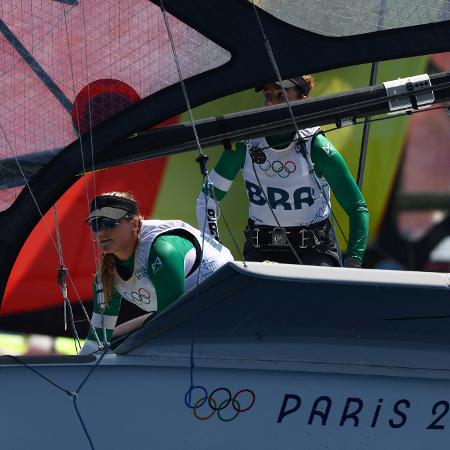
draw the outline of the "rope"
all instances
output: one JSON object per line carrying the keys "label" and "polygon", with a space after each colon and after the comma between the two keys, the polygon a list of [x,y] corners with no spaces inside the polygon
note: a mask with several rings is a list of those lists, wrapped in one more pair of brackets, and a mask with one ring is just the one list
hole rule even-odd
{"label": "rope", "polygon": [[298,264],[302,265],[303,264],[297,252],[294,247],[290,241],[285,229],[282,227],[270,203],[262,186],[258,175],[256,170],[255,165],[253,158],[251,158],[252,163],[252,167],[256,178],[264,198],[278,226],[283,233],[289,245],[289,246],[297,260]]}
{"label": "rope", "polygon": [[[76,93],[71,48],[69,38],[69,34],[67,22],[66,9],[63,3],[62,6],[66,34],[66,38],[72,85],[73,95],[75,99]],[[81,133],[78,133],[78,137],[80,144],[80,153],[82,165],[82,172],[84,176],[84,184],[86,196],[87,208],[89,212],[90,202],[86,176],[87,173],[83,150],[83,143]],[[94,184],[94,194],[95,192],[95,177],[94,154],[94,148],[92,134],[92,118],[90,101],[89,103],[89,127],[90,139],[91,155]],[[79,302],[80,302],[83,314],[100,348],[103,348],[94,326],[93,328],[89,317],[80,298]],[[93,241],[92,247],[94,263],[96,269],[96,273],[99,273],[98,252]],[[79,114],[77,102],[75,102],[76,116],[79,130],[81,130]],[[84,39],[84,46],[86,63],[85,66],[88,67],[87,58],[86,39]],[[84,8],[84,7],[82,9],[83,24],[84,30],[86,26]],[[102,312],[101,310],[103,323],[103,309]],[[89,82],[89,78],[87,74],[87,81]],[[84,38],[87,33],[83,33]],[[88,84],[88,93],[89,91],[89,83]],[[103,329],[104,334],[107,332]]]}
{"label": "rope", "polygon": [[[200,264],[197,275],[196,292],[193,304],[193,312],[191,338],[190,361],[190,386],[185,396],[185,405],[191,408],[191,395],[194,388],[204,389],[204,387],[195,385],[194,379],[195,359],[195,344],[197,324],[197,312],[199,301],[199,289],[201,268],[203,260],[204,244],[207,221],[207,216],[208,192],[214,199],[214,188],[209,176],[206,163],[208,158],[203,152],[193,115],[192,110],[186,88],[182,75],[178,57],[163,0],[160,0],[160,5],[171,48],[174,58],[178,74],[179,82],[181,86],[189,117],[191,126],[193,131],[199,155],[197,161],[200,165],[201,173],[203,177],[203,181],[202,186],[207,187],[204,192],[205,198],[205,217],[201,232],[202,233],[201,254]],[[234,243],[237,245],[228,223],[223,215],[219,205],[219,210],[224,218],[225,223]]]}
{"label": "rope", "polygon": [[105,348],[92,366],[75,391],[71,391],[63,387],[38,371],[17,357],[12,355],[2,355],[9,358],[25,367],[39,377],[57,389],[63,392],[71,398],[73,403],[74,409],[82,427],[84,433],[90,445],[91,450],[95,450],[94,444],[77,404],[78,398],[82,389],[86,384],[105,356],[110,349],[111,346],[122,339],[122,337],[113,340],[112,345]]}
{"label": "rope", "polygon": [[[209,182],[207,167],[206,166],[207,156],[204,155],[198,135],[189,99],[183,78],[172,34],[165,9],[163,0],[160,0],[160,6],[169,40],[176,66],[179,80],[186,105],[191,125],[194,135],[199,155],[197,159],[200,165],[203,178],[203,185]],[[186,406],[190,407],[192,390],[196,388],[194,381],[195,357],[195,343],[197,324],[197,312],[199,300],[199,292],[198,287],[200,283],[200,276],[203,259],[205,233],[207,217],[207,211],[206,211],[202,234],[200,265],[198,269],[196,287],[196,293],[193,304],[193,309],[191,335],[190,364],[190,386],[185,395],[185,402]],[[207,194],[205,191],[205,208],[207,208]]]}
{"label": "rope", "polygon": [[[294,114],[284,86],[283,86],[281,74],[277,63],[269,40],[266,34],[257,9],[254,0],[251,0],[255,14],[264,42],[268,55],[277,78],[278,82],[283,94],[284,99],[289,111],[290,116],[296,132],[296,136],[300,137],[300,131],[296,122]],[[310,156],[307,151],[300,152],[308,163],[310,177],[313,177],[319,189],[319,197],[313,199],[318,200],[322,194],[324,196],[331,211],[331,205],[326,195],[325,191],[316,174]],[[277,218],[275,218],[276,221],[282,230],[285,237],[300,264],[301,264],[300,258],[298,256],[289,240],[286,232],[283,227],[280,226]],[[338,241],[332,221],[332,231],[336,242]],[[275,217],[275,213],[271,207],[272,206],[268,203],[270,210]],[[256,173],[253,160],[252,161],[253,171]],[[340,260],[342,256],[339,249]]]}
{"label": "rope", "polygon": [[78,408],[77,401],[78,395],[74,394],[75,395],[71,395],[73,401],[73,405],[76,412],[78,418],[83,429],[83,431],[86,437],[87,438],[91,448],[91,450],[95,450],[95,449],[94,445],[87,428],[80,412]]}
{"label": "rope", "polygon": [[[252,0],[252,3],[259,27],[262,34],[265,46],[270,60],[278,81],[283,94],[283,97],[288,108],[289,113],[296,132],[296,136],[300,136],[300,131],[296,122],[291,105],[289,100],[284,86],[283,86],[281,74],[277,63],[269,40],[266,34],[258,13],[254,0]],[[308,164],[309,170],[310,175],[313,175],[315,179],[320,191],[322,191],[321,185],[314,171],[314,168],[311,160],[308,154],[305,151],[305,154],[302,153]]]}
{"label": "rope", "polygon": [[72,395],[72,392],[62,387],[58,384],[39,372],[16,356],[11,355],[7,354],[9,355],[4,355],[2,356],[10,358],[12,359],[16,362],[22,365],[31,371],[36,375],[43,379],[50,384],[56,388],[60,390],[70,396]]}
{"label": "rope", "polygon": [[72,307],[68,297],[67,285],[66,281],[67,277],[67,269],[64,263],[62,252],[62,247],[59,226],[56,204],[53,207],[55,226],[58,250],[60,261],[60,266],[58,270],[58,275],[57,280],[60,287],[63,298],[64,304],[64,328],[67,332],[67,309],[69,313],[69,319],[73,336],[75,348],[77,352],[81,347],[79,337],[74,320]]}

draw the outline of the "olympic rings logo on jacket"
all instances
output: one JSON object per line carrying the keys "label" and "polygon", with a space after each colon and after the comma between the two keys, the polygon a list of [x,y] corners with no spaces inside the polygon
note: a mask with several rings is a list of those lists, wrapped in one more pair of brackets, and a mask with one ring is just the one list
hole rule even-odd
{"label": "olympic rings logo on jacket", "polygon": [[[200,420],[208,420],[216,414],[221,421],[226,422],[230,422],[237,418],[240,413],[244,413],[250,410],[254,405],[256,400],[256,396],[253,390],[246,388],[240,390],[233,395],[229,389],[225,387],[220,387],[213,390],[209,396],[207,390],[202,386],[194,386],[186,393],[185,400],[186,405],[193,410],[194,417]],[[193,389],[199,389],[203,391],[204,395],[198,399],[191,406],[190,402]]]}
{"label": "olympic rings logo on jacket", "polygon": [[124,297],[128,300],[134,303],[137,303],[150,304],[151,295],[146,289],[142,288],[140,288],[137,293],[136,291],[128,292],[129,291],[124,292]]}
{"label": "olympic rings logo on jacket", "polygon": [[297,167],[295,163],[291,160],[284,162],[277,160],[272,163],[268,160],[264,163],[259,165],[260,169],[264,172],[267,177],[273,177],[277,175],[282,178],[286,178],[296,171]]}

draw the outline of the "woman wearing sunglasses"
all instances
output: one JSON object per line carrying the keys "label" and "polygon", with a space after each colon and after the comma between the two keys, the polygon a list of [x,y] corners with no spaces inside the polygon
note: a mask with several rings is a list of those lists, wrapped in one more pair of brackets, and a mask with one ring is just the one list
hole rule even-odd
{"label": "woman wearing sunglasses", "polygon": [[[217,214],[218,202],[222,200],[230,188],[238,172],[242,172],[249,201],[249,219],[245,233],[244,258],[249,261],[262,261],[266,260],[295,264],[299,262],[310,265],[340,266],[341,262],[331,221],[330,187],[349,218],[350,229],[347,253],[344,266],[357,268],[361,266],[367,242],[369,217],[366,203],[343,158],[317,126],[284,134],[256,138],[241,142],[225,150],[210,176],[213,189],[209,186],[204,187],[197,200],[197,215],[199,226],[205,223],[205,211],[208,210],[206,231],[218,239]],[[303,76],[267,84],[254,90],[263,92],[265,107],[307,99],[313,85],[312,76]]]}
{"label": "woman wearing sunglasses", "polygon": [[[143,220],[136,201],[129,193],[119,192],[112,192],[101,195],[93,199],[87,221],[101,250],[101,264],[94,282],[94,310],[91,323],[100,341],[110,342],[112,338],[131,331],[139,327],[155,313],[163,310],[186,291],[204,280],[216,270],[233,258],[229,250],[210,237],[204,236],[197,230],[186,223],[178,220]],[[122,299],[128,300],[142,309],[146,314],[116,327],[117,320]],[[80,354],[86,354],[98,350],[97,338],[91,328]]]}

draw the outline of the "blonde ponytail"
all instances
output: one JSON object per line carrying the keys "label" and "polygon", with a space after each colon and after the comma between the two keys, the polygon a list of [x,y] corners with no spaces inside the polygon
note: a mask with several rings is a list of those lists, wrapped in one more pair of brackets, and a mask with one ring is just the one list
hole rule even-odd
{"label": "blonde ponytail", "polygon": [[103,286],[103,300],[106,308],[109,304],[109,303],[113,289],[114,281],[114,274],[115,258],[114,254],[102,254],[100,270],[101,281]]}

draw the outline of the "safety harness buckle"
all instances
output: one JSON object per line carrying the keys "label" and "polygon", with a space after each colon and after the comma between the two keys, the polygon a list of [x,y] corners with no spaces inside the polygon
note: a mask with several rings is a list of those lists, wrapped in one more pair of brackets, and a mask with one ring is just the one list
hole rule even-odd
{"label": "safety harness buckle", "polygon": [[251,234],[252,243],[253,247],[258,248],[260,247],[259,238],[259,232],[260,232],[259,228],[255,228],[251,231],[255,232]]}
{"label": "safety harness buckle", "polygon": [[287,239],[286,235],[287,233],[285,229],[281,227],[274,227],[271,233],[271,237],[272,241],[271,245],[274,246],[286,246],[287,244]]}
{"label": "safety harness buckle", "polygon": [[306,241],[310,239],[309,238],[308,236],[305,236],[306,229],[303,228],[299,230],[300,236],[300,241],[299,248],[304,249],[306,249],[307,248]]}

